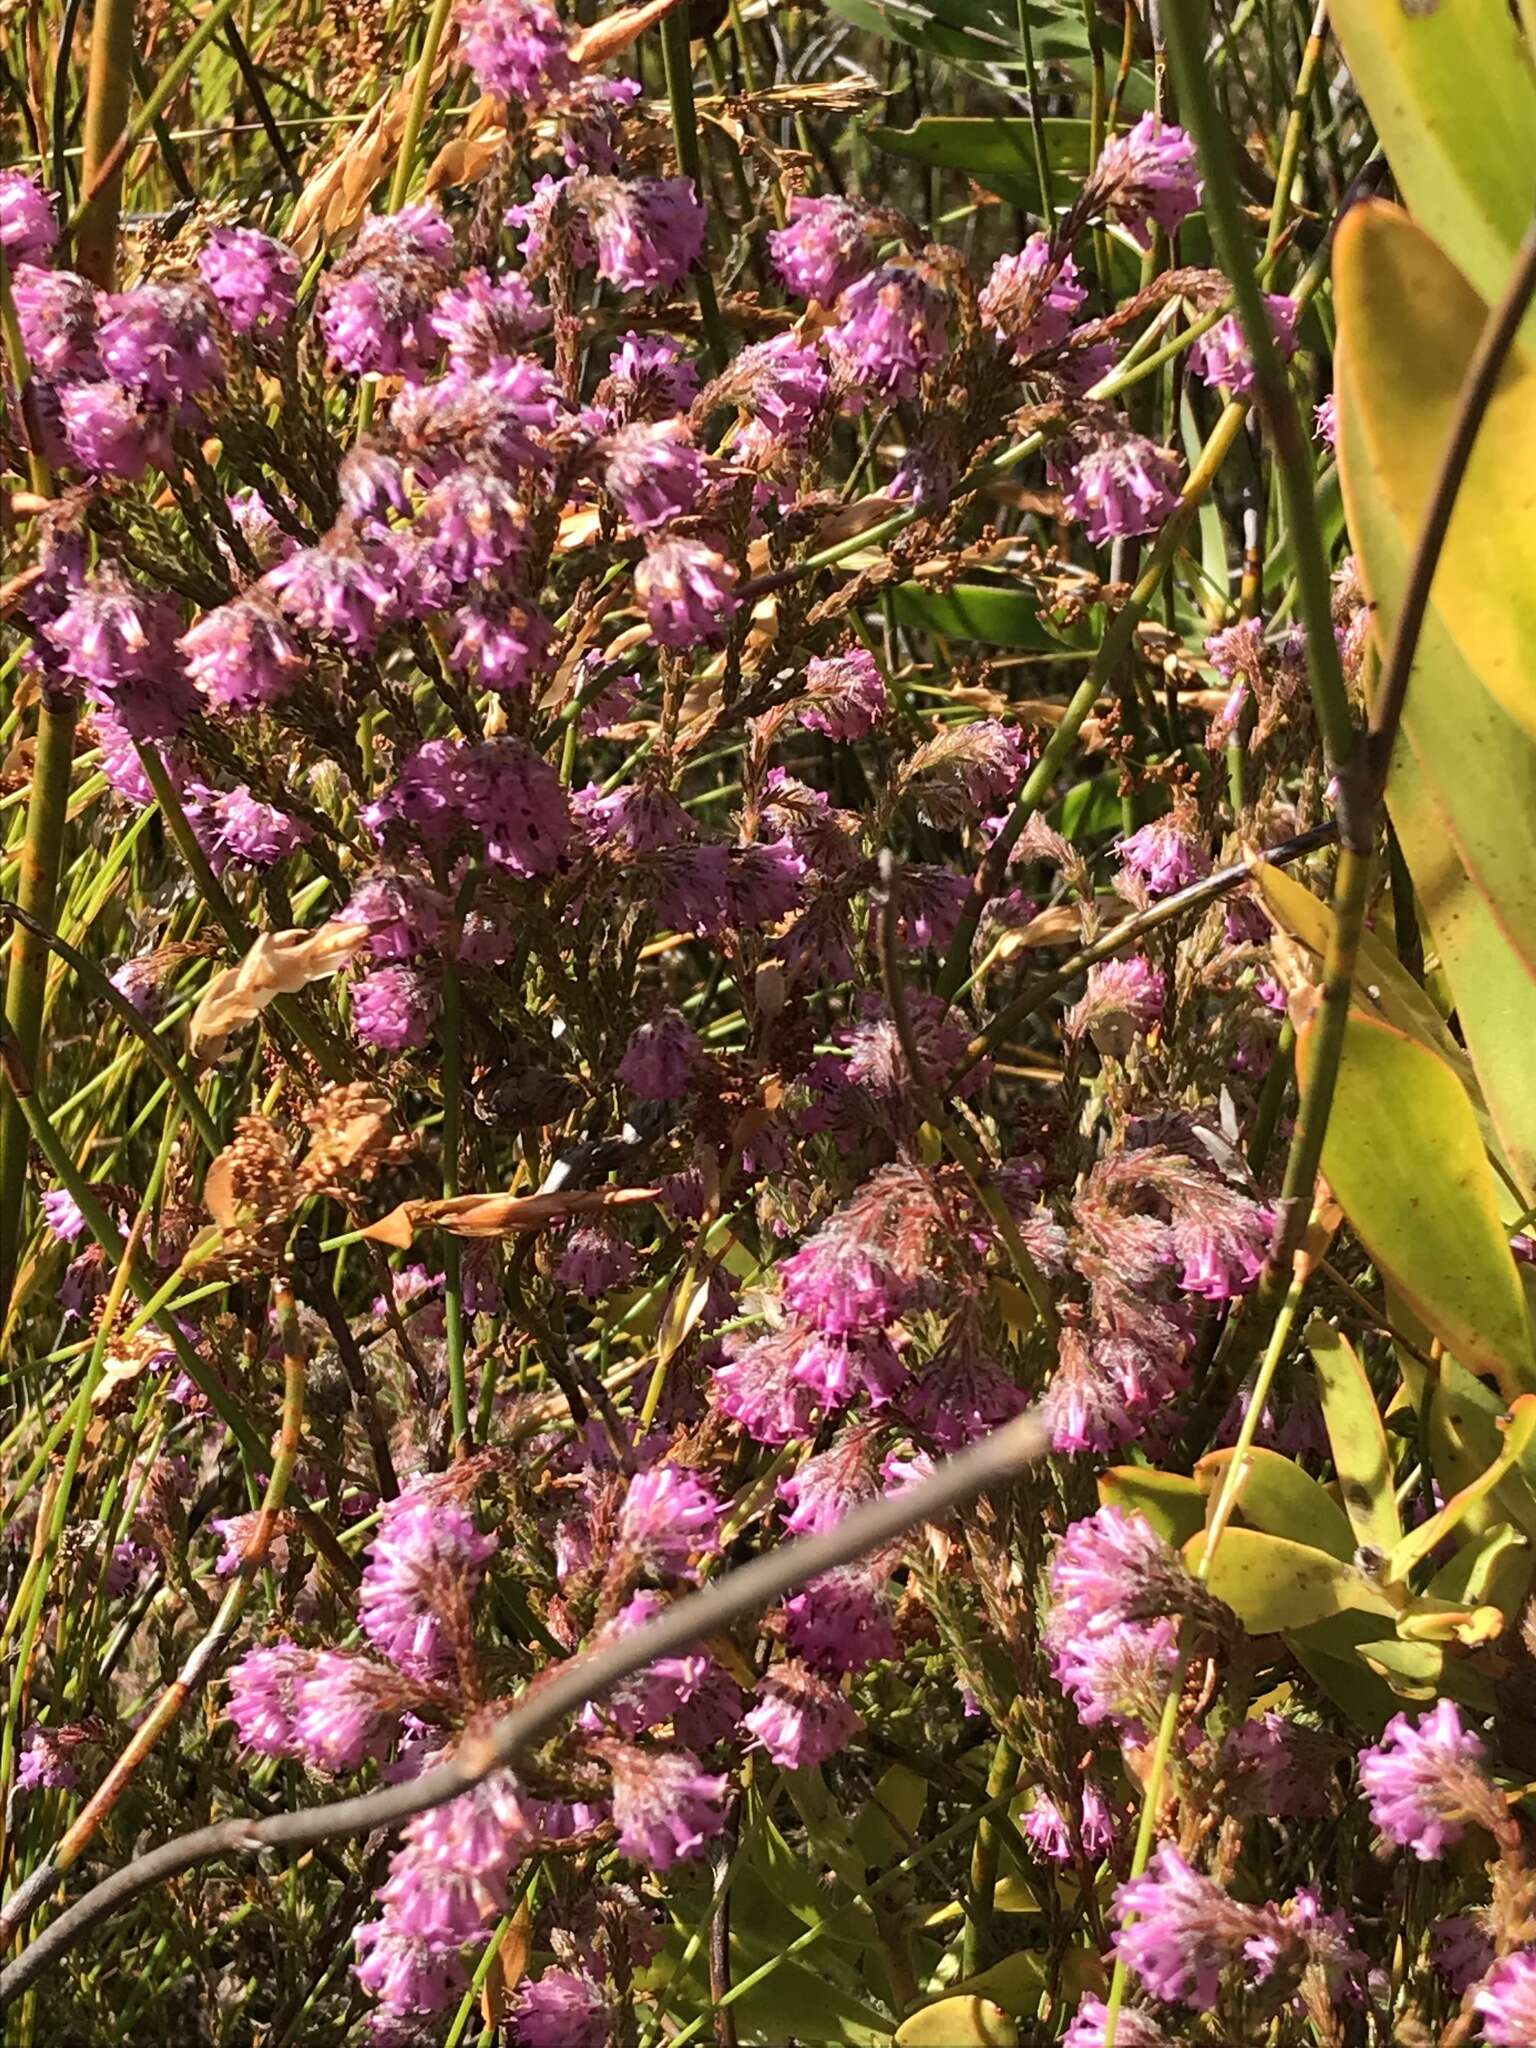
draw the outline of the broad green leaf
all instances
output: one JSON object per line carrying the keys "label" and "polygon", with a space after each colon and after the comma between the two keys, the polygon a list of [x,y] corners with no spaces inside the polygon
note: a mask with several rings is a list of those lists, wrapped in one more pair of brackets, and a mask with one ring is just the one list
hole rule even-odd
{"label": "broad green leaf", "polygon": [[[1293,1461],[1271,1450],[1255,1447],[1248,1452],[1237,1492],[1237,1504],[1246,1524],[1256,1529],[1322,1550],[1345,1563],[1353,1559],[1356,1539],[1347,1515],[1319,1483]],[[1197,1463],[1194,1474],[1201,1488],[1214,1500],[1236,1452],[1229,1448],[1210,1453]]]}
{"label": "broad green leaf", "polygon": [[1086,1948],[1069,1946],[1059,1960],[1059,1970],[1052,1972],[1050,1949],[1021,1949],[957,1985],[953,1989],[984,1996],[1016,2015],[1033,2020],[1042,1994],[1049,1990],[1052,1996],[1075,2003],[1087,1991],[1103,1992],[1107,1976],[1097,1952]]}
{"label": "broad green leaf", "polygon": [[944,592],[911,582],[895,589],[890,596],[897,623],[952,638],[1017,649],[1060,652],[1066,642],[1043,622],[1036,594],[1025,588],[960,584]]}
{"label": "broad green leaf", "polygon": [[930,1790],[927,1780],[905,1765],[897,1764],[886,1769],[850,1830],[853,1840],[869,1866],[894,1862],[912,1851]]}
{"label": "broad green leaf", "polygon": [[1516,1472],[1536,1439],[1536,1395],[1525,1395],[1515,1401],[1507,1424],[1503,1428],[1503,1444],[1497,1457],[1478,1475],[1448,1500],[1442,1508],[1403,1537],[1391,1555],[1387,1574],[1394,1581],[1403,1581],[1416,1565],[1462,1525],[1470,1508],[1485,1501],[1505,1476]]}
{"label": "broad green leaf", "polygon": [[897,2027],[893,2038],[898,2048],[1018,2048],[1018,2030],[1007,2012],[992,2000],[971,1993],[947,1996],[912,2014]]}
{"label": "broad green leaf", "polygon": [[1389,1555],[1402,1536],[1390,1448],[1376,1399],[1359,1357],[1342,1333],[1316,1318],[1305,1333],[1317,1377],[1320,1398],[1346,1514],[1357,1544]]}
{"label": "broad green leaf", "polygon": [[1401,0],[1331,0],[1329,20],[1406,201],[1429,234],[1454,255],[1477,290],[1490,300],[1497,297],[1531,213],[1532,136],[1536,134],[1536,83],[1515,16],[1504,0],[1438,0],[1438,4],[1410,7]]}
{"label": "broad green leaf", "polygon": [[[1536,750],[1528,730],[1536,713],[1531,621],[1536,614],[1536,481],[1518,431],[1529,437],[1536,371],[1519,358],[1484,424],[1451,531],[1424,624],[1386,794],[1389,806],[1490,1113],[1514,1176],[1528,1195],[1536,1190],[1536,1066],[1527,1052],[1536,1022]],[[1383,636],[1389,633],[1456,391],[1484,315],[1482,303],[1415,225],[1390,207],[1373,206],[1341,232],[1334,282],[1341,326],[1336,365],[1341,467],[1352,537]]]}
{"label": "broad green leaf", "polygon": [[[1211,1592],[1231,1606],[1250,1633],[1267,1634],[1300,1628],[1351,1609],[1390,1614],[1396,1610],[1378,1587],[1355,1567],[1309,1544],[1241,1527],[1228,1526],[1217,1544],[1206,1581]],[[1183,1554],[1191,1570],[1199,1569],[1206,1541],[1203,1530],[1185,1544]]]}
{"label": "broad green leaf", "polygon": [[[832,11],[866,31],[958,62],[991,66],[1021,66],[1024,60],[1016,10],[1007,0],[830,0]],[[1088,48],[1081,18],[1036,2],[1028,8],[1035,59],[1082,56]]]}
{"label": "broad green leaf", "polygon": [[1401,1711],[1401,1699],[1376,1671],[1363,1662],[1362,1653],[1368,1646],[1374,1655],[1378,1643],[1397,1641],[1391,1621],[1377,1614],[1350,1612],[1325,1619],[1285,1635],[1286,1644],[1305,1669],[1355,1725],[1373,1735],[1379,1734],[1391,1717]]}
{"label": "broad green leaf", "polygon": [[[1471,1368],[1493,1372],[1508,1400],[1536,1386],[1536,1362],[1523,1290],[1500,1220],[1497,1189],[1467,1093],[1452,1068],[1425,1045],[1353,1009],[1346,1025],[1321,1167],[1350,1223],[1384,1273],[1445,1348]],[[1298,1041],[1305,1082],[1316,1026],[1309,1022]]]}
{"label": "broad green leaf", "polygon": [[1385,1639],[1360,1646],[1358,1653],[1364,1663],[1402,1697],[1419,1700],[1432,1700],[1440,1689],[1446,1658],[1444,1646],[1434,1643]]}
{"label": "broad green leaf", "polygon": [[1097,1484],[1101,1504],[1117,1506],[1140,1515],[1173,1546],[1180,1547],[1206,1523],[1206,1495],[1196,1479],[1151,1468],[1128,1465],[1109,1468],[1099,1474]]}
{"label": "broad green leaf", "polygon": [[[1427,1416],[1431,1469],[1443,1500],[1462,1490],[1498,1458],[1503,1447],[1498,1425],[1505,1411],[1500,1395],[1449,1357],[1439,1358],[1432,1384],[1427,1368],[1401,1345],[1396,1353],[1405,1389],[1416,1414]],[[1536,1537],[1536,1495],[1519,1471],[1510,1471],[1486,1500],[1475,1505],[1465,1519],[1466,1530],[1476,1538],[1506,1519]],[[1402,1328],[1414,1320],[1405,1304],[1388,1289],[1388,1312],[1394,1327]],[[1426,1349],[1429,1333],[1411,1328],[1405,1332]]]}
{"label": "broad green leaf", "polygon": [[[906,130],[877,125],[868,131],[871,142],[888,153],[927,165],[964,172],[983,186],[1038,212],[1039,186],[1031,127],[1028,119],[997,117],[991,119],[928,117]],[[1082,178],[1088,166],[1091,124],[1082,119],[1046,118],[1042,123],[1046,160],[1054,178]]]}
{"label": "broad green leaf", "polygon": [[[1487,305],[1421,226],[1394,207],[1380,203],[1357,209],[1342,226],[1335,250],[1334,283],[1340,353],[1362,373],[1350,383],[1352,443],[1345,462],[1346,501],[1353,505],[1368,477],[1373,513],[1391,524],[1405,553],[1415,544],[1434,490],[1462,389],[1487,317]],[[1536,736],[1536,666],[1531,649],[1536,627],[1536,361],[1517,351],[1508,361],[1477,436],[1440,555],[1434,587],[1436,611],[1485,688],[1528,736]]]}

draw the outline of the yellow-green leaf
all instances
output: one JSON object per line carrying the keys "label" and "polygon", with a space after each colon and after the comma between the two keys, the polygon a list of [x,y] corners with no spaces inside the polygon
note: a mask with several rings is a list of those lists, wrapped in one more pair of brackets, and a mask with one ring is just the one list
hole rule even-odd
{"label": "yellow-green leaf", "polygon": [[1536,1552],[1526,1534],[1509,1522],[1494,1523],[1473,1541],[1464,1543],[1431,1581],[1425,1597],[1459,1602],[1464,1606],[1494,1606],[1509,1620],[1514,1618],[1524,1605],[1536,1566]]}
{"label": "yellow-green leaf", "polygon": [[[1264,1634],[1296,1629],[1353,1609],[1389,1614],[1395,1609],[1378,1586],[1355,1567],[1309,1544],[1245,1528],[1228,1526],[1215,1550],[1206,1582],[1211,1592],[1232,1607],[1250,1633]],[[1183,1555],[1192,1571],[1199,1568],[1207,1538],[1202,1530],[1185,1545]]]}
{"label": "yellow-green leaf", "polygon": [[1205,1524],[1206,1496],[1197,1480],[1186,1476],[1150,1468],[1131,1465],[1108,1468],[1099,1475],[1097,1485],[1101,1505],[1114,1505],[1143,1516],[1154,1529],[1177,1548]]}
{"label": "yellow-green leaf", "polygon": [[[1353,1558],[1357,1543],[1348,1516],[1322,1486],[1295,1462],[1271,1450],[1256,1447],[1249,1450],[1237,1491],[1237,1504],[1245,1522],[1257,1529],[1316,1547],[1347,1563]],[[1214,1497],[1236,1452],[1228,1447],[1208,1454],[1197,1463],[1194,1474],[1205,1493]]]}
{"label": "yellow-green leaf", "polygon": [[1498,1456],[1438,1511],[1406,1535],[1392,1552],[1388,1576],[1399,1582],[1442,1541],[1460,1527],[1470,1509],[1485,1500],[1504,1477],[1515,1472],[1536,1439],[1536,1395],[1524,1395],[1515,1402],[1508,1422],[1503,1428],[1503,1446]]}
{"label": "yellow-green leaf", "polygon": [[[1388,802],[1495,1127],[1515,1175],[1528,1193],[1536,1186],[1536,1067],[1527,1054],[1536,1023],[1536,670],[1532,657],[1536,586],[1536,367],[1517,357],[1477,440],[1425,619],[1388,786]],[[1378,205],[1345,222],[1335,260],[1335,294],[1341,327],[1336,362],[1341,470],[1352,538],[1383,635],[1389,634],[1448,424],[1485,312],[1483,303],[1420,228],[1395,209]]]}
{"label": "yellow-green leaf", "polygon": [[[1536,1387],[1536,1365],[1523,1288],[1500,1221],[1497,1189],[1468,1096],[1454,1070],[1421,1042],[1353,1010],[1346,1027],[1321,1167],[1350,1223],[1384,1273],[1445,1348],[1470,1368],[1493,1372],[1507,1400]],[[1315,1029],[1312,1023],[1299,1036],[1299,1052],[1305,1081]]]}
{"label": "yellow-green leaf", "polygon": [[[1470,1085],[1473,1080],[1472,1066],[1424,991],[1379,937],[1367,929],[1360,936],[1352,1000],[1361,1008],[1432,1047],[1454,1067]],[[1267,911],[1284,932],[1312,956],[1318,981],[1334,921],[1331,909],[1289,873],[1261,861],[1252,870],[1254,884]]]}
{"label": "yellow-green leaf", "polygon": [[1402,1536],[1401,1523],[1395,1495],[1393,1465],[1387,1436],[1374,1394],[1359,1357],[1342,1334],[1318,1318],[1308,1328],[1306,1340],[1315,1366],[1321,1403],[1345,1510],[1358,1545],[1389,1554]]}
{"label": "yellow-green leaf", "polygon": [[1532,137],[1536,132],[1536,82],[1515,15],[1504,0],[1446,0],[1410,7],[1401,0],[1330,0],[1329,19],[1408,206],[1443,247],[1453,252],[1480,293],[1496,298],[1529,217]]}
{"label": "yellow-green leaf", "polygon": [[1003,2008],[989,1999],[971,1993],[946,1997],[913,2013],[897,2027],[893,2038],[898,2048],[1017,2048],[1018,2032],[1014,2022]]}

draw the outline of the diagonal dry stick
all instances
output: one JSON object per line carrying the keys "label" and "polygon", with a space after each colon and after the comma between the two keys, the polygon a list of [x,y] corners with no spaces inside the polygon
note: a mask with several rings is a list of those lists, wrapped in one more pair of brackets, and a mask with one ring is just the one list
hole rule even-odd
{"label": "diagonal dry stick", "polygon": [[1008,1482],[1049,1447],[1046,1430],[1028,1413],[943,1463],[928,1481],[861,1506],[825,1533],[779,1546],[673,1605],[643,1627],[557,1666],[482,1736],[465,1739],[455,1757],[412,1781],[370,1794],[256,1820],[237,1818],[183,1835],[134,1859],[67,1909],[0,1975],[0,2002],[17,1997],[88,1932],[142,1893],[206,1861],[273,1848],[297,1848],[395,1825],[465,1793],[553,1731],[571,1713],[650,1664],[721,1631],[815,1578],[877,1550],[919,1523],[936,1520],[990,1488]]}

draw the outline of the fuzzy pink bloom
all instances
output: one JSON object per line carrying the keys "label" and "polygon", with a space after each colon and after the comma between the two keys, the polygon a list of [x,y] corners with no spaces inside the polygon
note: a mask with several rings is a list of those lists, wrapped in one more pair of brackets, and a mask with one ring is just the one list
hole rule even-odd
{"label": "fuzzy pink bloom", "polygon": [[1446,1698],[1415,1722],[1402,1713],[1390,1721],[1379,1743],[1360,1752],[1359,1775],[1374,1823],[1393,1841],[1412,1850],[1421,1862],[1438,1860],[1463,1837],[1467,1823],[1497,1817],[1502,1805],[1483,1768],[1488,1751],[1478,1734],[1465,1727],[1459,1707]]}
{"label": "fuzzy pink bloom", "polygon": [[408,1676],[434,1678],[451,1665],[453,1620],[475,1595],[487,1561],[499,1547],[495,1535],[480,1533],[463,1509],[407,1492],[387,1506],[378,1532],[369,1547],[359,1597],[359,1618],[366,1637]]}
{"label": "fuzzy pink bloom", "polygon": [[1496,2048],[1528,2048],[1536,2039],[1536,1948],[1527,1948],[1508,1955],[1496,1963],[1472,2001],[1481,2020],[1484,2038]]}
{"label": "fuzzy pink bloom", "polygon": [[817,1767],[846,1745],[864,1724],[840,1691],[805,1664],[792,1660],[775,1666],[759,1684],[757,1702],[742,1719],[774,1764],[787,1769]]}
{"label": "fuzzy pink bloom", "polygon": [[707,1841],[723,1831],[729,1779],[703,1772],[696,1757],[685,1750],[654,1751],[616,1742],[601,1746],[613,1774],[613,1814],[620,1853],[661,1872],[698,1854]]}
{"label": "fuzzy pink bloom", "polygon": [[718,1548],[722,1506],[716,1495],[691,1472],[663,1464],[637,1474],[629,1484],[620,1516],[621,1543],[658,1571],[684,1572],[693,1556]]}

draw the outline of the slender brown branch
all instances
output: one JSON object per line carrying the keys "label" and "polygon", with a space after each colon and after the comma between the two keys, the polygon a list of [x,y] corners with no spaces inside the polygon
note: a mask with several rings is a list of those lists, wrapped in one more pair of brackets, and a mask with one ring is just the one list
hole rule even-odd
{"label": "slender brown branch", "polygon": [[674,1655],[780,1599],[798,1587],[891,1542],[919,1523],[936,1520],[990,1488],[1006,1483],[1047,1449],[1046,1431],[1027,1413],[948,1460],[929,1479],[910,1489],[866,1503],[825,1533],[780,1545],[668,1608],[650,1622],[554,1668],[482,1736],[465,1742],[454,1759],[409,1782],[366,1795],[257,1820],[240,1817],[184,1835],[147,1852],[99,1884],[64,1912],[0,1976],[0,2001],[18,1996],[87,1933],[142,1893],[210,1860],[268,1849],[294,1849],[398,1824],[464,1793],[555,1730],[568,1715],[661,1657]]}

